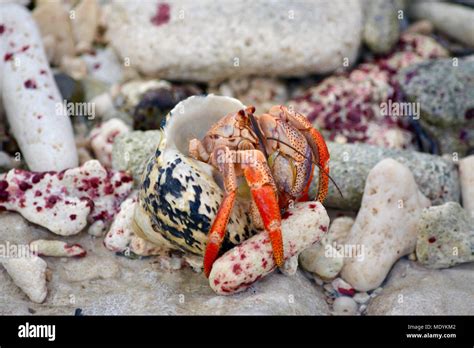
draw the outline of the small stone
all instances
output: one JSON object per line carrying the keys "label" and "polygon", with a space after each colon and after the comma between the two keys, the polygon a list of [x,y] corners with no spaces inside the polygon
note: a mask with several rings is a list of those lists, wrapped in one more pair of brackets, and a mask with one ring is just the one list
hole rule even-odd
{"label": "small stone", "polygon": [[366,292],[357,292],[353,297],[354,301],[355,301],[360,304],[364,304],[368,302],[370,299],[370,295]]}
{"label": "small stone", "polygon": [[142,174],[148,160],[154,153],[161,139],[162,132],[155,130],[151,130],[149,131],[134,131],[118,136],[114,142],[112,152],[112,167],[117,170],[125,171],[132,174],[136,185],[140,182]]}
{"label": "small stone", "polygon": [[474,39],[472,23],[474,23],[474,10],[463,6],[441,2],[425,2],[419,1],[417,2],[410,2],[409,13],[412,18],[419,19],[426,19],[430,21],[438,31],[446,34],[460,42],[471,47],[474,47]]}
{"label": "small stone", "polygon": [[342,216],[334,219],[331,224],[329,230],[327,239],[332,241],[340,245],[344,243],[354,223],[354,218],[347,216]]}
{"label": "small stone", "polygon": [[299,257],[299,261],[304,269],[310,272],[315,273],[324,279],[329,280],[335,278],[342,269],[344,261],[344,255],[341,249],[355,219],[348,217],[340,217],[333,220],[328,233],[319,244],[311,246],[302,252]]}
{"label": "small stone", "polygon": [[469,214],[456,202],[449,202],[439,206],[433,206],[423,210],[417,226],[417,231],[418,237],[416,247],[416,255],[419,262],[429,268],[446,268],[467,262],[474,261],[474,257],[473,253],[474,247],[474,220],[470,218]]}
{"label": "small stone", "polygon": [[184,265],[183,259],[181,257],[177,257],[173,255],[171,257],[165,256],[160,256],[159,258],[160,268],[166,270],[177,270],[181,269]]}
{"label": "small stone", "polygon": [[57,240],[46,240],[38,239],[40,240],[35,240],[30,243],[30,249],[32,250],[40,256],[61,257],[85,257],[87,253],[81,245],[77,244],[70,245],[65,242]]}
{"label": "small stone", "polygon": [[298,256],[296,255],[288,259],[284,262],[283,267],[280,267],[279,270],[284,274],[287,276],[291,276],[296,274],[298,267]]}
{"label": "small stone", "polygon": [[474,220],[474,155],[459,160],[459,169],[461,186],[462,194],[462,201],[463,207]]}
{"label": "small stone", "polygon": [[372,52],[380,54],[389,52],[398,40],[400,32],[400,23],[398,17],[398,10],[402,10],[401,1],[395,0],[382,1],[376,0],[369,0],[366,4],[365,22],[363,32],[363,37],[364,41]]}
{"label": "small stone", "polygon": [[107,228],[108,224],[101,220],[98,220],[91,224],[87,230],[87,233],[92,236],[97,237],[102,237],[105,232]]}
{"label": "small stone", "polygon": [[178,86],[172,85],[170,88],[166,87],[148,90],[142,95],[140,100],[133,110],[134,129],[139,130],[148,130],[161,128],[167,114],[181,101],[193,95],[198,95],[202,94],[202,90],[193,85],[185,86]]}
{"label": "small stone", "polygon": [[110,168],[112,165],[112,151],[114,142],[117,136],[130,132],[130,127],[126,125],[123,121],[114,118],[107,121],[98,126],[92,130],[89,137],[92,150],[93,150],[98,160],[106,167]]}
{"label": "small stone", "polygon": [[339,254],[338,250],[331,245],[326,243],[324,244],[319,244],[308,248],[301,253],[299,259],[301,266],[308,271],[316,274],[326,280],[332,279],[338,275],[343,266],[343,255]]}
{"label": "small stone", "polygon": [[59,65],[64,56],[75,56],[74,39],[72,29],[67,10],[60,1],[47,1],[41,2],[40,6],[36,6],[32,13],[33,17],[37,24],[43,38],[49,37],[50,43],[50,49],[52,50],[51,61],[54,65]]}
{"label": "small stone", "polygon": [[357,313],[358,308],[357,304],[353,299],[349,297],[342,296],[335,299],[333,305],[333,314],[336,315],[356,315]]}
{"label": "small stone", "polygon": [[76,80],[80,80],[87,76],[87,66],[85,62],[82,58],[78,57],[64,56],[61,60],[60,67],[61,71],[69,75]]}
{"label": "small stone", "polygon": [[96,36],[99,24],[100,8],[97,0],[81,0],[78,5],[75,6],[73,10],[75,14],[74,18],[71,20],[73,35],[74,33],[75,45],[76,51],[80,53],[90,51],[92,47],[92,44]]}
{"label": "small stone", "polygon": [[3,151],[0,151],[0,172],[4,172],[9,170],[13,168],[15,168],[19,166],[20,162],[15,160],[14,158],[9,156],[10,155]]}
{"label": "small stone", "polygon": [[362,246],[359,254],[355,257],[346,259],[340,276],[352,285],[356,290],[365,291],[377,288],[384,280],[393,264],[401,257],[414,251],[416,243],[416,225],[422,209],[430,205],[429,201],[419,190],[412,174],[406,166],[392,159],[385,159],[380,162],[372,169],[368,175],[361,206],[351,231],[346,241],[346,245]]}
{"label": "small stone", "polygon": [[14,283],[29,297],[31,301],[38,303],[42,303],[45,299],[47,295],[46,278],[46,270],[47,266],[46,262],[37,256],[28,256],[30,257],[6,258],[0,258],[0,263],[2,263],[8,273],[12,278]]}

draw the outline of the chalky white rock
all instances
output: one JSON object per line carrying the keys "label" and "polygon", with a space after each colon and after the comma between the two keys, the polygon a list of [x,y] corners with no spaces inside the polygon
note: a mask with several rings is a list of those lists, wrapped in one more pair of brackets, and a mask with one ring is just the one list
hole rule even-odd
{"label": "chalky white rock", "polygon": [[358,307],[356,302],[350,297],[349,297],[342,296],[335,299],[333,305],[333,314],[336,315],[356,315],[357,313],[357,309]]}
{"label": "chalky white rock", "polygon": [[357,257],[347,258],[341,273],[342,278],[352,285],[356,290],[365,291],[374,289],[381,285],[392,266],[399,258],[414,251],[417,238],[416,232],[417,223],[423,208],[428,207],[431,203],[419,190],[412,174],[406,166],[390,158],[380,161],[369,173],[365,187],[360,210],[353,225],[346,241],[346,245],[360,246],[362,254]]}
{"label": "chalky white rock", "polygon": [[338,275],[342,268],[344,263],[344,255],[341,249],[348,234],[354,222],[353,218],[343,216],[335,219],[331,224],[328,235],[319,243],[308,248],[301,253],[299,257],[299,261],[303,268],[310,272],[314,273],[326,280],[334,279]]}
{"label": "chalky white rock", "polygon": [[[269,237],[265,231],[246,240],[241,244],[229,250],[215,262],[209,277],[210,286],[218,294],[226,295],[242,291],[246,289],[257,280],[271,273],[276,267],[273,256],[272,248]],[[318,202],[297,203],[293,208],[289,209],[290,215],[287,219],[283,219],[281,227],[282,232],[285,260],[289,259],[306,248],[319,241],[327,233],[329,218],[323,206]]]}
{"label": "chalky white rock", "polygon": [[120,56],[146,76],[155,76],[172,80],[191,80],[202,81],[221,80],[231,77],[255,75],[303,76],[309,73],[324,73],[340,68],[345,59],[351,64],[356,57],[361,37],[362,10],[359,1],[345,0],[288,3],[276,1],[255,1],[251,0],[225,1],[202,0],[200,1],[149,1],[141,2],[125,1],[113,2],[106,18],[111,45],[116,49]]}
{"label": "chalky white rock", "polygon": [[47,266],[46,262],[39,257],[33,255],[29,257],[7,258],[0,258],[0,261],[3,265],[15,284],[29,297],[31,301],[38,303],[42,303],[45,299],[47,295],[46,276],[46,270]]}
{"label": "chalky white rock", "polygon": [[474,218],[474,155],[472,155],[467,157],[460,160],[459,165],[460,180],[461,184],[462,198],[463,208],[467,210],[471,217]]}
{"label": "chalky white rock", "polygon": [[[40,35],[34,21],[28,11],[22,6],[15,4],[0,4],[0,22],[4,28],[0,42],[0,88],[3,103],[12,132],[18,144],[30,170],[35,171],[43,171],[60,170],[78,166],[78,159],[71,122],[63,105],[61,96],[55,82],[46,57]],[[10,47],[10,42],[15,43],[14,47]]]}

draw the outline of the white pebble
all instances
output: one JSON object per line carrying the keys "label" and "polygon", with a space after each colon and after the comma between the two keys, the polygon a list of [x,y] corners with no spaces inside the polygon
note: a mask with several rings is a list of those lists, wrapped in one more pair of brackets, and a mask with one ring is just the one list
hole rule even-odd
{"label": "white pebble", "polygon": [[343,296],[341,297],[336,298],[333,304],[333,314],[338,315],[356,315],[358,310],[358,306],[357,304],[352,298]]}
{"label": "white pebble", "polygon": [[284,274],[284,275],[289,276],[296,274],[298,266],[298,255],[296,255],[288,259],[284,262],[283,266],[278,269]]}
{"label": "white pebble", "polygon": [[428,207],[431,203],[419,190],[412,173],[406,166],[390,158],[381,161],[370,170],[367,178],[360,209],[346,241],[346,245],[360,247],[360,252],[354,257],[346,258],[341,273],[341,277],[350,283],[356,290],[365,291],[374,289],[381,285],[395,262],[400,258],[415,251],[417,236],[417,224],[423,208]]}
{"label": "white pebble", "polygon": [[466,209],[473,219],[474,217],[474,155],[472,155],[467,157],[460,160],[459,165],[460,180],[461,184],[462,196],[462,201],[464,209]]}
{"label": "white pebble", "polygon": [[0,261],[3,265],[15,284],[29,297],[31,301],[38,303],[42,303],[46,297],[47,293],[46,280],[46,270],[47,266],[46,262],[37,256],[28,256],[30,257],[12,258],[0,258]]}
{"label": "white pebble", "polygon": [[366,292],[359,292],[354,295],[353,298],[356,302],[360,304],[364,304],[368,302],[370,299],[370,295]]}

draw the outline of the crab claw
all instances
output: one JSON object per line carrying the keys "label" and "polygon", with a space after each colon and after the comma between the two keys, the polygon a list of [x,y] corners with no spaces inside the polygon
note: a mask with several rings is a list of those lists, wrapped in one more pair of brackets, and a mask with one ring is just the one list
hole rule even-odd
{"label": "crab claw", "polygon": [[251,190],[252,196],[262,219],[265,229],[269,235],[271,241],[275,263],[279,266],[282,266],[284,261],[284,254],[281,230],[281,220],[280,209],[277,196],[277,190],[270,171],[263,153],[257,150],[252,150],[252,162],[244,166],[244,174]]}
{"label": "crab claw", "polygon": [[[232,151],[225,147],[226,154],[223,158],[247,158],[250,160],[240,164],[250,188],[254,202],[257,207],[265,228],[270,238],[275,262],[278,266],[282,266],[284,261],[283,244],[281,232],[281,218],[277,195],[277,190],[265,158],[262,152],[258,150],[248,150]],[[226,232],[226,229],[235,200],[237,185],[234,163],[225,160],[225,163],[217,163],[217,166],[223,175],[224,179],[225,193],[224,199],[220,206],[215,219],[208,234],[208,240],[204,257],[204,272],[207,278],[212,270],[212,265],[217,258]],[[230,156],[237,151],[237,156]]]}

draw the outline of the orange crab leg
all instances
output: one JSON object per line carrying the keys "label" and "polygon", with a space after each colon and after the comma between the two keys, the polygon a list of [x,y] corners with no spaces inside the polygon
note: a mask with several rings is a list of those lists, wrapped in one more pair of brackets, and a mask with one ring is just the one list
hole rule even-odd
{"label": "orange crab leg", "polygon": [[235,200],[236,192],[231,192],[225,196],[223,201],[220,206],[216,217],[208,234],[208,239],[204,257],[204,272],[207,278],[209,277],[214,261],[217,259],[222,242],[225,236],[227,226],[232,209]]}
{"label": "orange crab leg", "polygon": [[291,124],[301,131],[304,135],[310,146],[318,164],[319,168],[319,180],[317,198],[318,201],[323,202],[328,192],[329,174],[329,168],[328,164],[330,156],[326,143],[320,132],[315,129],[305,116],[299,113],[289,110],[283,106],[275,107],[275,111],[279,110],[283,112],[286,116]]}
{"label": "orange crab leg", "polygon": [[315,129],[311,127],[308,134],[305,135],[313,150],[313,152],[317,151],[318,155],[319,173],[319,178],[317,200],[323,202],[326,197],[328,192],[329,174],[329,167],[328,163],[330,158],[328,149],[323,137],[320,132]]}
{"label": "orange crab leg", "polygon": [[[232,209],[234,204],[237,191],[237,183],[234,165],[231,159],[230,151],[227,147],[216,149],[213,154],[213,158],[216,166],[221,172],[224,178],[225,193],[224,198],[219,208],[215,219],[208,234],[208,238],[204,258],[204,272],[207,278],[209,277],[214,261],[217,259],[222,242],[225,236],[226,230]],[[224,151],[224,156],[220,156],[223,154],[219,151]]]}
{"label": "orange crab leg", "polygon": [[308,193],[310,188],[314,173],[314,165],[312,165],[310,171],[310,176],[306,185],[301,195],[298,199],[297,201],[300,202],[305,202],[309,200],[309,196]]}
{"label": "orange crab leg", "polygon": [[266,230],[269,235],[272,246],[275,263],[279,266],[282,266],[284,261],[284,254],[281,230],[281,221],[280,208],[278,202],[276,187],[272,177],[271,172],[267,164],[264,154],[257,150],[246,151],[252,155],[252,161],[242,165],[245,177],[250,187],[253,199],[257,207]]}

